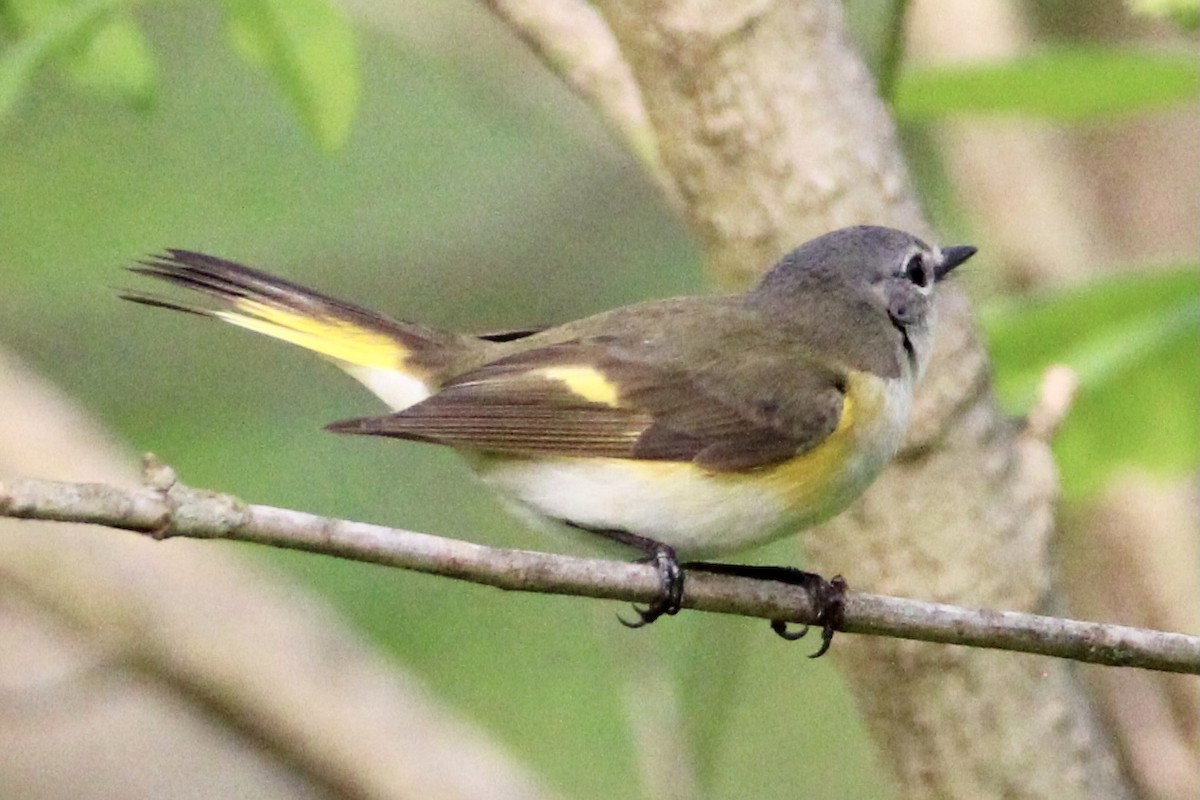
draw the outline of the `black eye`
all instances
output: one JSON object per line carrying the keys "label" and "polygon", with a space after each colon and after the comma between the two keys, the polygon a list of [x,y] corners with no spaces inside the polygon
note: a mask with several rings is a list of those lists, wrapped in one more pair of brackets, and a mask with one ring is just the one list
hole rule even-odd
{"label": "black eye", "polygon": [[904,274],[906,278],[916,286],[920,288],[925,288],[928,284],[928,275],[922,255],[918,254],[913,254],[907,261],[904,268]]}

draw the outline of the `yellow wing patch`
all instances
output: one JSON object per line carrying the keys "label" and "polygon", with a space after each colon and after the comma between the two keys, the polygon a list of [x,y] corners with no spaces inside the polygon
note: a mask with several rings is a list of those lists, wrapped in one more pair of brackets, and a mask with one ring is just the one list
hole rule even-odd
{"label": "yellow wing patch", "polygon": [[411,351],[392,337],[341,320],[316,318],[246,299],[238,299],[233,302],[238,311],[214,311],[214,316],[232,324],[294,344],[348,365],[394,369],[402,368]]}
{"label": "yellow wing patch", "polygon": [[619,407],[618,387],[598,371],[591,367],[583,365],[571,365],[542,368],[533,372],[534,375],[562,382],[569,391],[587,401],[611,407]]}

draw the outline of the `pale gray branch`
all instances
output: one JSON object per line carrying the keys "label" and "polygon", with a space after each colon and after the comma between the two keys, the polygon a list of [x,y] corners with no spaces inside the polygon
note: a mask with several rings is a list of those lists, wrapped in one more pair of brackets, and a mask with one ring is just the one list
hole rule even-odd
{"label": "pale gray branch", "polygon": [[681,203],[674,180],[663,164],[656,133],[649,120],[639,89],[611,31],[600,13],[586,0],[559,0],[550,4],[540,0],[483,0],[484,4],[499,18],[556,74],[580,97],[598,110],[657,182],[665,197],[678,207]]}
{"label": "pale gray branch", "polygon": [[[176,536],[236,540],[319,553],[450,577],[510,590],[583,596],[646,603],[658,597],[659,585],[655,570],[647,565],[489,547],[453,539],[242,502],[232,496],[191,488],[175,481],[168,468],[159,468],[148,485],[131,490],[100,484],[21,480],[0,482],[0,515],[17,518],[98,524],[167,538]],[[1031,653],[1101,664],[1200,674],[1200,637],[1014,612],[982,610],[855,592],[846,595],[844,618],[839,631]],[[683,600],[684,608],[806,623],[814,622],[819,610],[804,590],[778,582],[690,571]]]}

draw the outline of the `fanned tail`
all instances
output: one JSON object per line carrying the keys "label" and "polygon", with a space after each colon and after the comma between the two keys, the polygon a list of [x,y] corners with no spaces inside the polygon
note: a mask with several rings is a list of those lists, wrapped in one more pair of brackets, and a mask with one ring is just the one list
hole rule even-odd
{"label": "fanned tail", "polygon": [[137,303],[215,318],[311,350],[331,360],[369,388],[395,410],[402,409],[425,398],[438,387],[453,363],[475,340],[413,323],[399,321],[317,292],[300,285],[230,261],[188,250],[168,249],[166,253],[140,262],[130,270],[205,295],[209,302],[193,304],[138,291],[125,291],[120,297]]}

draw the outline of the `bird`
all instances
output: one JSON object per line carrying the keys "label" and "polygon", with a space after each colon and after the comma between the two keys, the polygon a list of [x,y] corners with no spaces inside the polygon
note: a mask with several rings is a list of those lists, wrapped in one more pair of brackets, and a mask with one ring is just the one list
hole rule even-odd
{"label": "bird", "polygon": [[826,233],[791,250],[746,292],[648,300],[554,326],[481,334],[453,332],[381,314],[232,261],[185,249],[168,249],[129,268],[194,293],[196,300],[179,300],[131,289],[120,296],[133,302],[210,317],[314,351],[359,381],[390,408],[390,413],[333,422],[327,430],[443,445],[459,451],[484,482],[536,516],[624,544],[658,569],[662,595],[624,623],[636,628],[680,611],[686,567],[776,576],[778,569],[690,561],[733,554],[825,521],[845,509],[894,457],[905,433],[915,385],[931,359],[935,288],[977,251],[970,245],[938,247],[899,229],[863,224]]}

